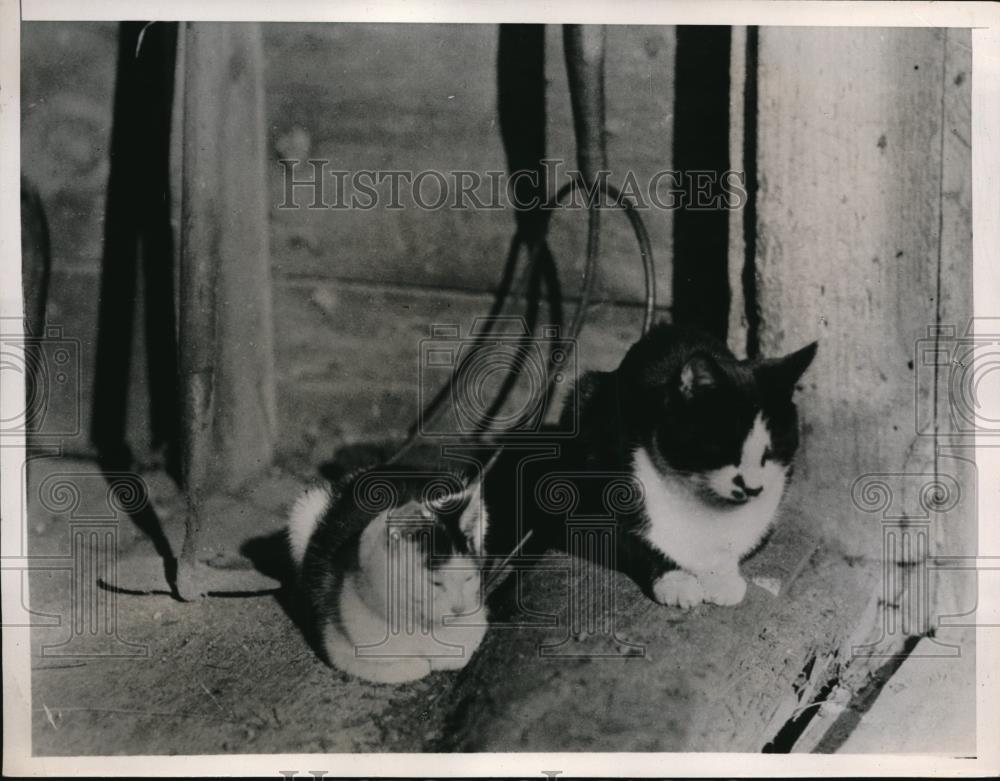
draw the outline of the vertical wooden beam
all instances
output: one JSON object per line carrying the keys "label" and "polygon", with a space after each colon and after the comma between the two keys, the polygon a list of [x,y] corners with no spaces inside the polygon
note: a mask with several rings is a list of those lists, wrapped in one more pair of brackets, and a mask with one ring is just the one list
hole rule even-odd
{"label": "vertical wooden beam", "polygon": [[[214,408],[210,471],[211,479],[231,488],[271,463],[276,435],[275,388],[263,90],[263,61],[258,24],[191,24],[186,27],[184,75],[182,177],[182,273],[203,262],[216,269],[204,274],[204,283],[213,278],[216,313],[197,312],[215,329],[210,358],[199,359],[202,371],[212,364]],[[193,294],[210,306],[210,293],[195,286]],[[182,351],[209,350],[207,345],[184,345]]]}
{"label": "vertical wooden beam", "polygon": [[804,503],[803,517],[852,554],[881,557],[883,518],[856,505],[851,485],[863,475],[885,474],[893,496],[892,514],[911,502],[909,482],[898,475],[933,471],[933,442],[914,431],[914,404],[934,406],[928,387],[916,381],[915,342],[937,323],[943,31],[922,29],[762,28],[759,34],[757,160],[757,244],[754,273],[760,313],[761,353],[777,355],[818,338],[819,355],[804,379],[800,400],[804,434],[794,485]]}
{"label": "vertical wooden beam", "polygon": [[225,71],[221,91],[211,98],[223,104],[219,129],[219,191],[224,229],[219,243],[218,334],[215,442],[219,480],[231,488],[271,465],[277,438],[277,427],[271,278],[266,119],[264,105],[264,64],[260,24],[231,24],[225,26],[224,55],[217,55]]}
{"label": "vertical wooden beam", "polygon": [[180,367],[182,387],[183,471],[188,500],[188,522],[178,575],[178,590],[185,599],[201,593],[196,565],[201,551],[202,501],[212,486],[237,484],[270,463],[275,439],[274,378],[264,151],[262,61],[258,25],[249,24],[188,23],[184,29],[183,62],[183,135],[180,285]]}
{"label": "vertical wooden beam", "polygon": [[[748,271],[759,306],[760,349],[765,355],[783,352],[816,338],[820,349],[799,394],[804,436],[791,498],[795,513],[788,521],[815,528],[846,554],[880,562],[881,584],[841,651],[833,700],[847,706],[836,719],[810,721],[793,750],[826,752],[839,749],[879,690],[871,682],[893,674],[906,654],[935,657],[936,676],[952,676],[955,691],[969,683],[960,658],[974,651],[968,634],[916,638],[936,628],[939,615],[970,608],[968,582],[963,590],[948,573],[935,572],[934,554],[967,555],[975,552],[975,471],[970,450],[960,447],[950,456],[940,448],[952,436],[949,367],[936,367],[928,355],[955,345],[971,315],[971,193],[968,31],[928,29],[761,29],[759,34],[757,138],[757,246]],[[974,692],[967,686],[955,702],[974,713]]]}
{"label": "vertical wooden beam", "polygon": [[189,599],[201,594],[196,574],[201,542],[203,505],[210,485],[217,335],[216,290],[223,217],[219,201],[218,184],[223,151],[217,131],[221,121],[222,57],[225,29],[223,25],[187,23],[183,35],[183,132],[181,241],[179,303],[179,342],[181,393],[182,478],[187,498],[186,531],[177,574],[177,589],[182,598]]}
{"label": "vertical wooden beam", "polygon": [[[731,34],[730,62],[729,145],[729,159],[732,169],[746,173],[749,163],[746,152],[748,132],[753,139],[756,129],[756,114],[747,103],[747,90],[755,87],[756,71],[750,72],[747,55],[748,43],[748,28],[744,26],[733,26]],[[748,317],[747,302],[743,285],[743,276],[747,258],[747,239],[744,233],[744,221],[752,216],[745,212],[749,204],[743,203],[740,208],[731,210],[728,215],[728,275],[730,294],[727,335],[729,347],[738,358],[747,356]],[[756,183],[745,180],[745,187],[748,193],[754,192]],[[748,112],[751,120],[748,124],[746,120]],[[752,228],[756,232],[755,220]],[[756,42],[756,29],[753,33]],[[755,149],[750,153],[755,156]]]}
{"label": "vertical wooden beam", "polygon": [[[949,29],[944,32],[944,62],[942,70],[942,151],[941,170],[938,305],[939,325],[956,328],[955,338],[940,347],[954,349],[959,340],[971,346],[971,337],[990,337],[989,333],[969,334],[973,315],[972,266],[972,188],[971,121],[972,48],[970,30]],[[958,430],[956,425],[963,412],[968,416],[968,397],[956,399],[962,389],[968,390],[975,376],[975,369],[959,365],[966,362],[962,355],[937,377],[936,436],[937,451],[934,468],[937,475],[955,475],[964,492],[962,512],[951,512],[933,527],[930,555],[970,558],[978,553],[974,454],[971,430]],[[932,615],[937,618],[965,613],[976,605],[976,574],[972,571],[942,570],[932,576]],[[958,372],[962,382],[953,384],[951,371]]]}

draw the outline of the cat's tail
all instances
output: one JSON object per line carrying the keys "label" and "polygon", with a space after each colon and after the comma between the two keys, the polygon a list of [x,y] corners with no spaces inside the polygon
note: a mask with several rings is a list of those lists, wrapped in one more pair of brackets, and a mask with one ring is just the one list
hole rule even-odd
{"label": "cat's tail", "polygon": [[287,532],[291,556],[296,568],[301,567],[311,537],[317,526],[332,504],[334,496],[329,485],[317,485],[308,489],[297,498],[290,511],[287,523]]}

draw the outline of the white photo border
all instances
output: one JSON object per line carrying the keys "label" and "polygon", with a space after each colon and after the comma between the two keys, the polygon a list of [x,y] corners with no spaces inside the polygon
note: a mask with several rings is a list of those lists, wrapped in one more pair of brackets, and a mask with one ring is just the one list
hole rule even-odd
{"label": "white photo border", "polygon": [[[815,26],[953,27],[972,28],[974,314],[978,318],[1000,315],[1000,4],[949,2],[715,2],[663,2],[633,0],[558,2],[547,0],[393,0],[376,3],[359,0],[289,0],[280,4],[262,0],[27,0],[0,0],[0,309],[0,318],[22,317],[20,274],[20,20],[133,20],[495,23],[506,22],[622,24],[697,24]],[[996,628],[977,629],[977,757],[962,758],[934,755],[827,755],[572,753],[222,755],[134,757],[31,757],[29,628],[9,627],[3,632],[4,774],[37,776],[172,776],[197,775],[282,777],[282,772],[295,769],[299,778],[324,770],[328,776],[500,776],[545,777],[544,771],[559,771],[560,776],[752,777],[929,775],[958,777],[1000,774],[1000,722],[997,717],[1000,634]],[[7,439],[0,449],[0,549],[17,550],[27,527],[22,512],[24,442]],[[1000,556],[1000,450],[980,439],[975,452],[979,476],[979,552]],[[15,414],[25,394],[21,374],[0,373],[0,412],[4,419]],[[995,614],[999,594],[983,587],[996,580],[980,573],[979,611]],[[3,591],[3,612],[10,615],[22,594]]]}

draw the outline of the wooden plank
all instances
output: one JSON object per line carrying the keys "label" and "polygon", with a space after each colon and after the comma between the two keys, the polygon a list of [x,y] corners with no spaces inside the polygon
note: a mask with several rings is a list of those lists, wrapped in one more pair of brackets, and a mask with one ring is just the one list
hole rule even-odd
{"label": "wooden plank", "polygon": [[[756,69],[750,74],[747,55],[748,29],[744,26],[733,26],[730,53],[729,157],[731,170],[747,172],[745,149],[747,129],[745,120],[748,83],[755,88]],[[748,204],[743,204],[743,208],[731,210],[728,214],[728,277],[730,292],[730,299],[727,334],[729,347],[738,358],[745,358],[747,354],[747,338],[749,325],[747,315],[747,303],[744,292],[743,273],[745,267],[746,243],[744,232],[745,210]],[[754,133],[756,128],[750,127],[750,134]]]}
{"label": "wooden plank", "polygon": [[[970,336],[990,336],[982,326],[975,335],[968,332],[973,319],[972,268],[971,51],[971,31],[951,28],[945,33],[945,61],[943,70],[941,218],[939,294],[940,325],[955,328],[955,338],[943,340],[939,347],[965,354],[971,346]],[[938,454],[935,466],[936,473],[956,477],[964,494],[963,513],[952,515],[932,527],[931,556],[971,557],[977,555],[976,471],[969,423],[975,424],[975,414],[969,403],[969,391],[976,375],[974,371],[960,365],[969,363],[959,354],[959,364],[953,363],[937,377],[937,398]],[[932,613],[935,618],[965,614],[976,605],[976,577],[971,571],[940,571],[932,581]]]}
{"label": "wooden plank", "polygon": [[[496,122],[496,84],[497,28],[491,25],[288,25],[265,27],[267,58],[282,64],[268,73],[268,122],[279,150],[330,161],[334,170],[375,170],[504,172],[507,168]],[[434,211],[420,209],[406,196],[401,209],[278,209],[274,210],[277,274],[483,291],[495,288],[513,228],[511,209],[445,208]],[[642,190],[658,170],[669,168],[671,155],[674,34],[673,27],[616,25],[608,28],[607,75],[607,142],[613,182],[620,185],[631,170]],[[546,29],[547,137],[550,158],[563,161],[560,176],[577,165],[561,27],[553,24]],[[644,295],[644,281],[631,229],[622,214],[604,217],[598,297],[638,302]],[[577,293],[586,245],[586,212],[574,210],[553,217],[551,244],[568,297]],[[654,208],[643,213],[658,258],[670,256],[672,213]],[[661,261],[658,300],[670,301],[670,264]],[[282,204],[281,168],[273,165],[271,183],[272,204]],[[428,58],[427,49],[449,51],[448,58]],[[308,168],[298,167],[296,178],[309,177]],[[308,191],[299,189],[297,200],[305,205]],[[437,190],[427,183],[430,201]]]}
{"label": "wooden plank", "polygon": [[212,437],[218,339],[217,297],[223,212],[218,190],[220,159],[225,156],[219,144],[218,131],[221,121],[217,99],[222,85],[221,60],[225,26],[186,23],[181,29],[181,47],[177,70],[182,75],[183,113],[183,156],[182,160],[178,327],[181,469],[186,501],[185,533],[176,574],[166,573],[183,600],[198,596],[203,592],[196,576],[198,557],[203,553],[201,537],[205,502],[211,489]]}
{"label": "wooden plank", "polygon": [[[286,464],[291,458],[308,473],[330,458],[337,447],[401,439],[416,420],[422,405],[437,392],[447,379],[447,369],[421,370],[421,340],[430,339],[432,324],[457,324],[461,337],[467,336],[475,319],[489,309],[491,297],[483,293],[460,295],[401,287],[337,282],[316,283],[303,281],[276,285],[276,308],[281,314],[276,323],[280,444],[278,460]],[[571,382],[585,370],[614,370],[628,346],[639,337],[643,315],[642,307],[593,305],[574,354],[574,366],[558,389],[551,409],[556,415]],[[522,377],[502,413],[507,414],[525,402],[530,382]],[[515,304],[511,314],[524,314]]]}
{"label": "wooden plank", "polygon": [[[180,307],[195,316],[205,316],[204,328],[182,342],[182,354],[192,349],[204,352],[183,374],[205,380],[197,403],[210,406],[213,413],[205,478],[233,486],[266,466],[272,458],[276,436],[275,388],[267,195],[265,187],[265,165],[262,55],[258,25],[189,25],[185,48],[182,255],[182,273],[193,264],[206,264],[199,280],[184,288]],[[193,295],[202,297],[201,301],[184,299]]]}
{"label": "wooden plank", "polygon": [[[862,475],[933,472],[933,446],[913,431],[914,378],[913,353],[915,341],[936,323],[937,307],[943,36],[940,30],[818,29],[765,28],[760,30],[758,84],[758,222],[756,264],[757,295],[761,311],[761,347],[764,355],[779,354],[818,338],[818,356],[806,376],[799,396],[804,440],[796,466],[798,478],[810,485],[813,501],[809,516],[823,534],[853,554],[881,557],[881,523],[852,500],[852,483]],[[916,384],[916,404],[929,405],[932,389]]]}
{"label": "wooden plank", "polygon": [[[504,171],[506,167],[496,123],[495,65],[497,30],[492,25],[282,24],[263,27],[266,68],[267,198],[274,224],[275,270],[282,275],[345,278],[491,290],[497,282],[513,225],[507,210],[328,210],[276,210],[283,197],[278,158],[291,151],[330,160],[335,169]],[[99,261],[108,143],[117,25],[105,23],[66,24],[30,22],[25,25],[23,156],[50,210],[55,268],[97,269]],[[642,187],[658,170],[670,168],[673,126],[674,27],[615,25],[608,30],[608,149],[615,183],[631,170]],[[644,289],[631,231],[620,214],[605,218],[599,295],[615,299],[641,300]],[[548,137],[552,156],[573,164],[575,151],[560,28],[547,29],[549,122]],[[585,245],[585,215],[575,212],[555,217],[552,244],[570,295],[578,279]],[[643,214],[660,263],[658,299],[669,302],[672,213],[653,208]],[[60,144],[56,138],[69,126],[81,144]],[[450,52],[449,58],[428,59],[424,52],[442,47]]]}
{"label": "wooden plank", "polygon": [[[881,561],[879,585],[855,613],[855,632],[842,650],[833,688],[816,696],[818,718],[806,722],[794,751],[839,749],[916,637],[934,629],[942,612],[970,609],[970,579],[935,570],[934,552],[974,552],[976,476],[970,453],[943,454],[937,446],[951,409],[946,371],[936,371],[923,356],[948,339],[939,327],[971,315],[971,266],[968,77],[968,34],[961,31],[765,30],[760,31],[758,243],[755,264],[763,353],[778,353],[812,337],[820,339],[820,350],[801,397],[805,435],[799,478],[810,486],[809,508],[825,537],[849,554]],[[920,654],[947,660],[975,653],[972,645],[939,636],[922,641]],[[965,697],[966,716],[975,703]],[[883,730],[881,749],[891,746]]]}
{"label": "wooden plank", "polygon": [[51,228],[53,267],[57,270],[99,269],[102,250],[104,204],[109,170],[108,151],[110,139],[118,31],[117,22],[24,22],[21,27],[21,167],[39,189]]}
{"label": "wooden plank", "polygon": [[231,485],[240,482],[269,465],[277,439],[270,251],[269,206],[266,190],[267,153],[266,146],[263,59],[260,24],[227,25],[228,53],[223,63],[226,75],[216,99],[225,94],[220,132],[222,204],[225,211],[225,226],[220,247],[219,304],[219,378],[215,438],[219,463],[225,464],[222,480]]}
{"label": "wooden plank", "polygon": [[[853,567],[834,551],[815,548],[815,540],[786,524],[778,544],[764,549],[750,567],[758,575],[781,577],[797,568],[788,564],[805,559],[804,567],[777,597],[753,585],[739,608],[702,606],[688,613],[658,605],[643,597],[631,581],[615,572],[580,573],[566,560],[563,573],[536,571],[525,574],[519,612],[503,614],[505,605],[494,611],[495,628],[456,685],[434,705],[447,713],[443,735],[431,749],[473,751],[760,751],[808,693],[802,671],[818,670],[850,629],[842,605],[858,598],[872,585],[876,567]],[[594,577],[611,590],[614,609],[601,617],[612,627],[588,630],[573,609],[593,610]],[[505,629],[505,622],[524,621],[518,632]],[[543,627],[537,615],[553,616],[553,625]]]}
{"label": "wooden plank", "polygon": [[200,561],[206,552],[200,532],[206,521],[204,503],[211,489],[239,484],[271,463],[276,436],[275,390],[267,213],[264,193],[262,61],[258,25],[185,24],[180,70],[183,74],[183,136],[179,332],[181,395],[181,463],[187,502],[187,527],[176,579],[178,593],[186,599],[204,595],[209,581]]}
{"label": "wooden plank", "polygon": [[976,755],[975,662],[974,630],[966,630],[963,636],[954,637],[965,651],[961,656],[942,658],[932,639],[923,638],[888,682],[868,711],[858,717],[856,726],[837,749],[843,753],[883,753],[887,751],[887,735],[893,736],[891,749],[894,753],[947,754],[955,756],[972,756]]}

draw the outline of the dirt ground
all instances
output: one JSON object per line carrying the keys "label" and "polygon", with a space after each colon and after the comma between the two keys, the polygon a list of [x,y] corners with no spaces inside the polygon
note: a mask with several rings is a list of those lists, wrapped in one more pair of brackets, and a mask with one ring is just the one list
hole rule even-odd
{"label": "dirt ground", "polygon": [[[286,592],[240,597],[211,597],[196,603],[181,603],[166,593],[143,595],[113,593],[87,583],[75,595],[89,602],[75,611],[69,585],[76,581],[65,519],[40,508],[32,514],[31,554],[62,562],[66,569],[31,574],[31,606],[38,615],[59,616],[61,625],[34,629],[32,647],[34,752],[45,755],[108,754],[193,754],[229,752],[348,752],[382,750],[414,750],[435,736],[438,725],[425,719],[428,706],[453,673],[441,673],[411,685],[394,687],[361,683],[326,667],[308,645],[290,615]],[[80,504],[71,515],[103,520],[118,538],[117,580],[124,587],[148,580],[150,542],[125,519],[108,512],[106,481],[89,462],[54,460],[33,463],[32,485],[43,485],[43,503],[53,503],[52,493],[68,474],[81,491]],[[214,534],[241,540],[278,529],[284,504],[296,494],[300,481],[276,469],[237,496],[214,497],[208,508]],[[167,479],[156,473],[145,475],[153,504],[170,538],[177,539],[179,499]],[[102,618],[93,622],[91,608]]]}

